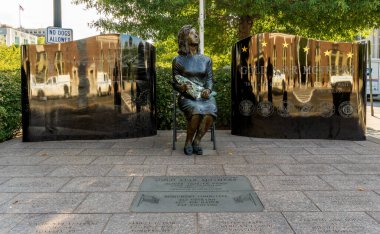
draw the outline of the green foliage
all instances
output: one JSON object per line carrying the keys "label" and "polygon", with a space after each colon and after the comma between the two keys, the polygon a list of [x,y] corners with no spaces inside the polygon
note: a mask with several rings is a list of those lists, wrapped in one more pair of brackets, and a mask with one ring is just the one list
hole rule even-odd
{"label": "green foliage", "polygon": [[[173,58],[178,55],[178,51],[177,53],[178,48],[177,39],[172,36],[171,36],[166,39],[155,43],[157,59],[156,66],[162,68],[171,68]],[[231,59],[231,50],[225,51],[227,52],[223,54],[215,53],[214,54],[210,46],[206,46],[205,49],[205,54],[211,58],[213,62],[213,67],[223,67],[229,64]]]}
{"label": "green foliage", "polygon": [[21,128],[21,87],[20,70],[18,69],[16,70],[0,70],[0,126],[0,142],[10,138],[14,136]]}
{"label": "green foliage", "polygon": [[218,110],[217,127],[223,129],[229,129],[231,120],[231,72],[230,67],[221,68],[214,70],[214,89],[217,93],[216,99]]}
{"label": "green foliage", "polygon": [[8,47],[5,45],[0,45],[0,71],[9,70],[13,70],[18,69],[20,68],[21,60],[21,52],[20,48],[14,45],[9,47]]}
{"label": "green foliage", "polygon": [[[292,1],[286,0],[274,0],[270,1],[264,0],[207,0],[205,7],[205,43],[210,49],[208,54],[228,54],[233,43],[237,40],[238,31],[242,17],[249,16],[254,22],[250,33],[269,32],[279,32],[295,34],[302,36],[326,40],[349,41],[366,29],[380,26],[380,0],[362,0],[358,1],[348,0],[337,0],[333,1],[319,0]],[[159,0],[155,1],[149,0],[74,0],[73,3],[84,4],[90,8],[95,8],[103,17],[91,24],[104,31],[127,33],[156,41],[162,41],[168,38],[175,38],[181,26],[188,24],[198,25],[198,8],[199,0]]]}
{"label": "green foliage", "polygon": [[0,45],[0,142],[10,138],[18,131],[20,130],[21,124],[21,90],[20,67],[21,55],[20,48],[15,46],[8,47],[5,45]]}
{"label": "green foliage", "polygon": [[[173,89],[170,83],[172,80],[172,73],[171,68],[157,68],[157,111],[158,129],[163,130],[168,129],[172,129],[173,107]],[[219,68],[214,71],[214,89],[217,93],[216,100],[218,108],[217,128],[225,129],[230,127],[230,123],[231,97],[230,86],[231,81],[230,78],[230,73],[231,73],[229,68]],[[181,129],[186,129],[186,120],[182,113],[177,113],[177,126]]]}
{"label": "green foliage", "polygon": [[171,70],[172,62],[173,58],[178,55],[178,51],[177,53],[178,47],[177,40],[178,39],[173,36],[171,36],[166,39],[155,43],[157,60],[156,65],[157,67],[164,68],[170,68]]}
{"label": "green foliage", "polygon": [[37,44],[45,44],[45,37],[38,37],[37,40]]}
{"label": "green foliage", "polygon": [[[157,98],[156,97],[157,105],[157,115],[158,129],[163,130],[172,129],[173,119],[173,89],[170,83],[172,82],[172,75],[171,68],[157,68],[157,78],[156,82]],[[186,123],[185,119],[182,113],[177,113],[177,126],[181,129],[185,129]]]}

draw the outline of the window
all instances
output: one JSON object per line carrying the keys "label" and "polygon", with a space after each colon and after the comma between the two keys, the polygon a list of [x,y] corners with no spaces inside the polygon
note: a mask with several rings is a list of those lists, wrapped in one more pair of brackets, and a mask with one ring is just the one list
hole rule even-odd
{"label": "window", "polygon": [[20,45],[20,38],[16,36],[15,39],[15,43],[16,45]]}

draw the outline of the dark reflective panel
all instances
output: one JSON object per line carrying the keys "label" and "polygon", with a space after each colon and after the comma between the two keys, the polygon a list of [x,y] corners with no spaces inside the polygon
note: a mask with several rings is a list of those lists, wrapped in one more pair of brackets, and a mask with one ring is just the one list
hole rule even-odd
{"label": "dark reflective panel", "polygon": [[155,48],[141,39],[127,35],[110,34],[97,36],[72,42],[46,45],[31,45],[23,46],[22,78],[23,84],[23,121],[24,141],[54,140],[67,139],[91,139],[150,136],[156,134],[155,72]]}
{"label": "dark reflective panel", "polygon": [[295,138],[358,139],[365,139],[365,109],[366,105],[365,88],[366,45],[355,43],[338,43],[314,40],[280,33],[263,33],[242,40],[235,44],[232,55],[232,134],[256,137]]}

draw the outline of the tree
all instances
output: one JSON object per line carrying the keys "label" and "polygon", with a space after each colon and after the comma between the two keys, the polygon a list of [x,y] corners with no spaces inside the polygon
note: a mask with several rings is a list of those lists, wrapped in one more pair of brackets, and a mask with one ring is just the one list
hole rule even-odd
{"label": "tree", "polygon": [[37,40],[37,44],[41,44],[41,45],[45,44],[45,37],[38,37]]}
{"label": "tree", "polygon": [[[376,0],[275,0],[268,1],[264,0],[206,0],[205,40],[212,53],[224,53],[229,52],[231,46],[236,40],[244,38],[252,34],[269,31],[296,34],[312,38],[342,41],[342,40],[351,41],[364,30],[380,26],[380,1]],[[128,33],[145,38],[150,38],[158,41],[176,36],[180,27],[186,24],[192,24],[196,26],[198,21],[198,8],[199,0],[72,0],[77,4],[84,4],[89,8],[95,8],[103,17],[91,23],[91,25],[106,32],[117,32]]]}
{"label": "tree", "polygon": [[0,71],[5,71],[19,69],[21,65],[21,51],[19,47],[14,45],[8,47],[4,44],[0,46]]}

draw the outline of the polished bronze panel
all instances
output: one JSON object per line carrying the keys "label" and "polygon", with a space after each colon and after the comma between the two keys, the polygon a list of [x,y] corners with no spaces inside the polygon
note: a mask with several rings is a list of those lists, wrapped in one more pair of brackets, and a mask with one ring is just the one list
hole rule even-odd
{"label": "polished bronze panel", "polygon": [[64,43],[41,45],[26,45],[22,48],[23,122],[23,141],[57,140],[70,139],[91,139],[137,137],[148,136],[156,134],[155,69],[155,48],[148,43],[136,37],[126,35],[111,34],[96,36],[81,40]]}
{"label": "polished bronze panel", "polygon": [[365,83],[366,45],[357,43],[340,43],[314,40],[297,36],[278,33],[262,33],[239,41],[233,46],[232,58],[232,134],[257,137],[292,138],[356,139],[365,139]]}

